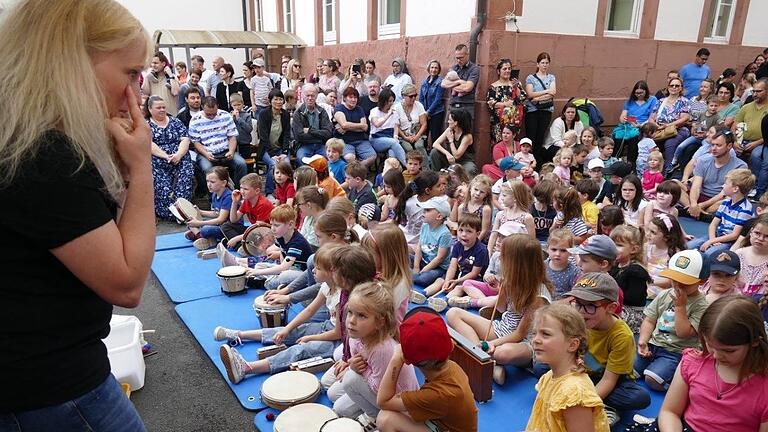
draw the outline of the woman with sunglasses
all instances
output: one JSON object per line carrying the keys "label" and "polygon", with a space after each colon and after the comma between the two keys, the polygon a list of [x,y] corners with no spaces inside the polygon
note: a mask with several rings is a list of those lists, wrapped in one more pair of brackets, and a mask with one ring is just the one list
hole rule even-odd
{"label": "woman with sunglasses", "polygon": [[332,90],[334,91],[338,91],[340,84],[340,80],[337,75],[338,71],[338,66],[334,60],[330,59],[326,59],[322,65],[321,70],[322,74],[319,77],[318,85],[322,92],[326,94]]}
{"label": "woman with sunglasses", "polygon": [[668,81],[668,96],[661,100],[659,107],[650,117],[650,121],[655,122],[660,130],[670,126],[676,127],[677,133],[673,136],[657,142],[664,155],[665,163],[665,168],[669,168],[676,149],[678,145],[690,136],[690,130],[686,125],[690,119],[690,101],[682,95],[683,89],[683,82],[681,78],[674,78]]}
{"label": "woman with sunglasses", "polygon": [[297,96],[297,100],[301,100],[301,88],[305,80],[304,76],[301,74],[302,68],[301,62],[297,59],[293,59],[288,61],[285,75],[281,81],[281,90],[284,94],[289,90],[295,91]]}

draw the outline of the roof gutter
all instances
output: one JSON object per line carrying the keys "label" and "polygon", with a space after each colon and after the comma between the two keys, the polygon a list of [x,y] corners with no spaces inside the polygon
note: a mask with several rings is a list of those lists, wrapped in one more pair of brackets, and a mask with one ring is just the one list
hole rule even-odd
{"label": "roof gutter", "polygon": [[470,61],[476,63],[477,51],[477,47],[479,43],[479,34],[483,31],[487,18],[487,5],[488,0],[476,0],[476,16],[477,24],[471,29],[469,44],[469,51]]}

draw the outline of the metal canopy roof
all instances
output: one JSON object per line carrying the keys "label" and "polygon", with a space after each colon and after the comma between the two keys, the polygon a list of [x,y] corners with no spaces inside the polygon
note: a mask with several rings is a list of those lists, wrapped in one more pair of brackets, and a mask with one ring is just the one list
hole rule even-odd
{"label": "metal canopy roof", "polygon": [[155,31],[152,40],[158,48],[175,47],[201,48],[205,47],[214,48],[224,47],[229,48],[251,48],[272,46],[293,47],[305,47],[305,43],[293,33],[281,32],[224,31],[182,30],[163,29]]}

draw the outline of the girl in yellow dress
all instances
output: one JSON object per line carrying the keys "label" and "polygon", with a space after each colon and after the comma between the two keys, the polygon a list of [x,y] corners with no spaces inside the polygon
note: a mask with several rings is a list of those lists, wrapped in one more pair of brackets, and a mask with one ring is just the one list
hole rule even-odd
{"label": "girl in yellow dress", "polygon": [[598,395],[593,384],[585,372],[582,359],[587,350],[586,326],[583,317],[573,308],[564,304],[550,304],[539,309],[536,314],[533,344],[536,361],[549,364],[552,369],[541,377],[536,386],[538,392],[526,430],[542,432],[576,431],[583,432],[606,432],[610,431],[602,400]]}

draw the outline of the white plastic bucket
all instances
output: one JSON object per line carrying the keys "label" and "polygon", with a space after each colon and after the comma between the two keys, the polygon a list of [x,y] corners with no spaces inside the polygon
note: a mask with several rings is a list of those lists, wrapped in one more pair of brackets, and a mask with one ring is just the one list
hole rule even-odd
{"label": "white plastic bucket", "polygon": [[141,333],[143,329],[141,322],[134,316],[121,316],[113,315],[110,325],[111,329],[110,334],[103,341],[107,348],[112,373],[119,383],[128,383],[133,391],[140,389],[144,384],[146,368],[142,351]]}

